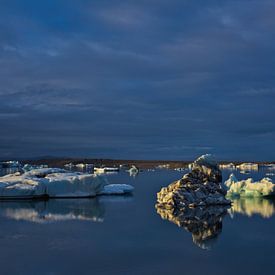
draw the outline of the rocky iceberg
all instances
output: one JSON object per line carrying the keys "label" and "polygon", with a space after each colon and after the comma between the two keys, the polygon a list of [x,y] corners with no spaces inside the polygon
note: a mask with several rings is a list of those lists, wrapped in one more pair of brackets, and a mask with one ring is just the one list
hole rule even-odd
{"label": "rocky iceberg", "polygon": [[41,198],[57,198],[80,197],[93,197],[97,195],[112,194],[122,194],[132,192],[133,187],[126,185],[109,185],[107,179],[101,176],[76,172],[70,172],[66,170],[57,168],[45,168],[41,169],[35,169],[22,174],[18,173],[6,175],[7,176],[0,177],[0,199],[11,199],[15,198],[18,199]]}
{"label": "rocky iceberg", "polygon": [[210,249],[218,235],[221,233],[222,227],[222,217],[227,214],[227,210],[232,202],[225,198],[226,192],[221,183],[222,181],[222,175],[218,165],[211,155],[206,154],[200,157],[190,165],[191,171],[183,176],[183,178],[172,183],[167,187],[162,188],[160,192],[157,195],[157,201],[156,208],[161,217],[174,223],[192,233],[193,242],[200,247],[204,249]]}
{"label": "rocky iceberg", "polygon": [[238,181],[238,180],[233,173],[229,176],[229,179],[225,181],[225,185],[228,190],[227,191],[227,197],[264,197],[271,196],[275,195],[275,185],[270,178],[264,178],[259,181],[255,182],[254,182],[252,178],[249,178],[245,180]]}
{"label": "rocky iceberg", "polygon": [[180,179],[172,183],[167,187],[162,188],[160,192],[157,195],[158,206],[170,209],[179,209],[185,207],[192,207],[214,205],[229,205],[231,202],[225,198],[226,192],[221,183],[222,181],[222,175],[218,165],[211,155],[207,154],[200,157],[192,164],[192,170]]}

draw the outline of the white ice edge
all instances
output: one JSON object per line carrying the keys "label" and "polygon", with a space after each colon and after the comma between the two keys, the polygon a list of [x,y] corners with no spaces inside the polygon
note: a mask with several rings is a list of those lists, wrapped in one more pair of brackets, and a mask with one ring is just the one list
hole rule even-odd
{"label": "white ice edge", "polygon": [[60,197],[58,198],[75,197],[93,197],[97,195],[108,194],[108,195],[117,194],[125,194],[133,191],[133,187],[125,184],[109,184],[106,178],[102,176],[90,174],[86,174],[77,172],[69,172],[63,169],[55,168],[44,168],[42,169],[34,169],[21,175],[17,173],[4,176],[5,177],[0,177],[0,199],[9,198],[31,198],[48,197],[53,198]]}

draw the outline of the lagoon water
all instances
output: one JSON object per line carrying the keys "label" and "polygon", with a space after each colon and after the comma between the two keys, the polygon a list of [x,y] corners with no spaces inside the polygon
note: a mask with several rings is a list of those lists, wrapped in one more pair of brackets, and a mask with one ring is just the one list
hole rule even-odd
{"label": "lagoon water", "polygon": [[[69,199],[42,201],[0,202],[0,243],[1,249],[0,256],[1,274],[194,274],[275,274],[275,201],[264,199],[237,200],[221,221],[222,227],[218,235],[203,245],[199,245],[193,242],[191,233],[166,219],[162,219],[155,209],[156,193],[164,186],[181,177],[185,172],[166,170],[157,170],[149,172],[142,172],[134,178],[129,176],[126,172],[122,172],[108,176],[110,183],[125,183],[133,185],[135,189],[133,196],[100,197],[93,199]],[[265,170],[246,175],[235,173],[239,179],[252,176],[256,181],[271,171]],[[224,178],[226,179],[231,171],[224,171]]]}

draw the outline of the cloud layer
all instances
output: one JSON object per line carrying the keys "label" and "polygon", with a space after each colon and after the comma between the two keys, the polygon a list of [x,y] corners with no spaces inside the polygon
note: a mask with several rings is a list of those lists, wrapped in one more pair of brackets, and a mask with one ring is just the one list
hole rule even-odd
{"label": "cloud layer", "polygon": [[274,160],[275,138],[274,116],[275,90],[274,63],[275,23],[274,19],[275,5],[272,1],[182,1],[177,0],[115,1],[69,1],[3,0],[1,4],[0,15],[0,157],[34,157],[42,155],[158,159],[189,159],[206,152],[216,154],[219,159],[247,159]]}

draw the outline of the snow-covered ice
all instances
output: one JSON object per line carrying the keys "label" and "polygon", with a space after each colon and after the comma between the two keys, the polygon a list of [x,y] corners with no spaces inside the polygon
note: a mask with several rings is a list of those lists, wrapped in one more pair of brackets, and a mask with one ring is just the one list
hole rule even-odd
{"label": "snow-covered ice", "polygon": [[42,169],[35,169],[22,174],[18,173],[6,175],[7,176],[0,177],[0,198],[24,198],[51,197],[51,198],[58,197],[93,197],[100,194],[121,194],[128,193],[133,190],[133,187],[128,185],[118,185],[117,187],[113,185],[108,186],[108,182],[106,178],[102,176],[84,173],[74,172],[70,172],[66,170],[57,168],[44,168]]}
{"label": "snow-covered ice", "polygon": [[228,190],[227,191],[227,196],[230,197],[259,197],[270,196],[275,195],[275,185],[270,178],[264,178],[259,181],[255,182],[254,182],[252,178],[249,178],[245,180],[238,181],[238,180],[233,173],[229,176],[229,179],[225,181],[225,185]]}

